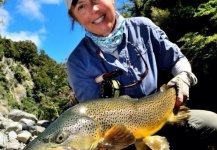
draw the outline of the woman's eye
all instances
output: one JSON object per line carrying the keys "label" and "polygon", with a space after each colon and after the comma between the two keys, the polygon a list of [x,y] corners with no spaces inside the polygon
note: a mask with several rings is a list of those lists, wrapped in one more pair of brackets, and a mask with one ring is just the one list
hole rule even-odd
{"label": "woman's eye", "polygon": [[85,6],[83,5],[79,5],[78,8],[78,10],[81,10],[85,8]]}

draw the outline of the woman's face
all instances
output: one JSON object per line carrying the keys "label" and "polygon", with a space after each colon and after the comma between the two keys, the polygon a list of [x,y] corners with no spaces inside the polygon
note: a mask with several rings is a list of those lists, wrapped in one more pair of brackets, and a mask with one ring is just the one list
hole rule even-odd
{"label": "woman's face", "polygon": [[114,0],[78,0],[77,4],[76,5],[71,7],[71,10],[75,18],[85,29],[98,36],[108,36],[109,34],[113,29],[115,22],[115,15]]}

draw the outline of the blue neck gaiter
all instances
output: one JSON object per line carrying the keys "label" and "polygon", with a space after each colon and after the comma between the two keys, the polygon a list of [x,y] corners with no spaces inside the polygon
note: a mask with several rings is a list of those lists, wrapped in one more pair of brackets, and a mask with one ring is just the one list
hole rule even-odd
{"label": "blue neck gaiter", "polygon": [[106,37],[100,37],[96,36],[90,32],[86,30],[86,35],[92,39],[95,43],[97,45],[98,45],[101,50],[106,53],[110,53],[109,54],[116,50],[118,45],[121,43],[123,37],[123,33],[124,29],[125,18],[122,16],[117,12],[116,13],[116,24],[114,30]]}

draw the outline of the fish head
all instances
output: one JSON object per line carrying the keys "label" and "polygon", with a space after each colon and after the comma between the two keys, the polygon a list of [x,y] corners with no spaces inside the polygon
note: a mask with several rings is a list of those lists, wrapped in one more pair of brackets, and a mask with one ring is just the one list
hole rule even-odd
{"label": "fish head", "polygon": [[70,113],[70,111],[66,112],[68,113],[64,113],[58,118],[50,125],[46,128],[44,132],[40,134],[37,138],[30,142],[24,149],[25,150],[77,150],[83,150],[96,149],[98,142],[100,139],[100,133],[99,126],[97,122],[91,118],[87,116],[75,113]]}

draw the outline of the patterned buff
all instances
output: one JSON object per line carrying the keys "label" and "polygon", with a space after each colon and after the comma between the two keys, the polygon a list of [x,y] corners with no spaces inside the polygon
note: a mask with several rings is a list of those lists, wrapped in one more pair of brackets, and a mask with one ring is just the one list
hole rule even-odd
{"label": "patterned buff", "polygon": [[86,30],[86,35],[92,39],[99,47],[103,52],[111,54],[112,53],[117,49],[117,46],[121,43],[123,35],[124,28],[125,18],[122,16],[117,12],[116,13],[116,25],[114,30],[106,37],[98,37],[94,35],[90,32]]}

